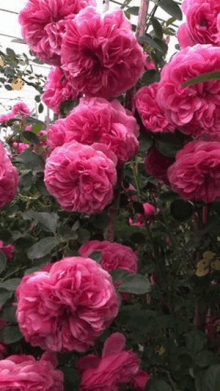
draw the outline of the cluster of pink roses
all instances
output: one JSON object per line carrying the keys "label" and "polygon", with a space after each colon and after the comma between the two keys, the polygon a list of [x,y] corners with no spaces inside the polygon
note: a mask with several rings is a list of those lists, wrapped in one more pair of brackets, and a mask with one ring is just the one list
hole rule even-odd
{"label": "cluster of pink roses", "polygon": [[[215,80],[184,86],[184,83],[193,78],[202,74],[212,72],[220,69],[220,54],[218,26],[220,18],[220,3],[215,0],[202,1],[198,0],[184,0],[183,9],[187,18],[187,23],[181,26],[178,35],[180,46],[185,48],[171,58],[170,62],[162,69],[160,82],[140,89],[135,96],[135,106],[147,131],[154,132],[173,132],[177,130],[197,141],[191,141],[181,150],[176,155],[176,160],[174,164],[172,158],[164,156],[153,145],[148,151],[145,161],[145,167],[148,174],[153,175],[167,183],[185,199],[196,200],[201,200],[205,202],[212,202],[220,196],[220,184],[218,180],[220,173],[220,144],[219,140],[220,128],[220,80]],[[203,135],[208,135],[210,139],[202,141]]]}
{"label": "cluster of pink roses", "polygon": [[30,115],[30,111],[27,105],[23,102],[18,102],[13,106],[11,111],[5,114],[1,114],[0,117],[0,124],[3,123],[4,123],[19,116],[21,116],[21,118],[25,118],[25,117]]}
{"label": "cluster of pink roses", "polygon": [[10,159],[7,154],[6,150],[4,148],[2,143],[0,143],[0,208],[2,208],[12,201],[12,200],[15,196],[17,190],[19,179],[18,171],[17,171],[16,167],[12,164]]}

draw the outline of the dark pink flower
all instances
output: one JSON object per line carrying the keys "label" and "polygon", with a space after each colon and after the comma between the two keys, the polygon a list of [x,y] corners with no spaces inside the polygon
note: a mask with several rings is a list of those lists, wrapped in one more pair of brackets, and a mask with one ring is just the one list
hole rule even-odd
{"label": "dark pink flower", "polygon": [[60,53],[63,34],[65,33],[66,25],[68,19],[73,18],[80,10],[88,5],[88,4],[95,5],[93,0],[28,0],[26,5],[19,15],[19,22],[21,25],[23,38],[25,39],[30,48],[41,61],[54,65],[60,65]]}
{"label": "dark pink flower", "polygon": [[176,155],[176,161],[168,170],[168,177],[173,190],[180,194],[185,200],[194,200],[207,202],[211,202],[220,197],[220,142],[210,141],[204,141],[196,140],[198,141],[193,141],[186,144],[183,149],[179,150]]}
{"label": "dark pink flower", "polygon": [[181,48],[185,48],[187,46],[191,46],[197,44],[197,43],[204,44],[220,45],[220,41],[217,32],[217,18],[220,12],[220,5],[219,1],[213,0],[200,0],[192,1],[186,0],[183,4],[183,10],[186,15],[186,23],[181,26],[179,30],[177,35]]}
{"label": "dark pink flower", "polygon": [[12,144],[12,146],[15,150],[17,154],[20,154],[21,153],[26,149],[30,147],[30,145],[26,143],[23,143],[18,141],[14,141]]}
{"label": "dark pink flower", "polygon": [[168,122],[163,112],[157,103],[156,98],[159,83],[154,83],[148,86],[145,86],[139,89],[134,98],[135,106],[141,118],[143,124],[147,130],[154,132],[174,132],[175,127]]}
{"label": "dark pink flower", "polygon": [[138,213],[136,214],[134,219],[131,218],[133,217],[129,217],[129,224],[133,226],[138,226],[140,227],[145,226],[145,221],[147,218],[150,223],[152,221],[152,217],[157,211],[155,207],[151,204],[147,202],[143,204],[144,212],[145,212],[144,214],[140,213]]}
{"label": "dark pink flower", "polygon": [[16,167],[12,164],[10,159],[7,155],[2,143],[0,143],[0,208],[2,208],[10,202],[15,196],[17,190],[19,179],[18,171],[17,171]]}
{"label": "dark pink flower", "polygon": [[44,92],[41,97],[45,104],[56,113],[60,113],[60,106],[62,102],[70,100],[74,100],[78,95],[78,93],[72,86],[68,79],[65,75],[61,67],[56,67],[50,71],[47,80],[46,84],[44,88]]}
{"label": "dark pink flower", "polygon": [[11,244],[4,246],[4,242],[0,240],[0,250],[4,252],[8,260],[11,260],[13,256],[15,247],[13,244]]}
{"label": "dark pink flower", "polygon": [[75,89],[84,93],[95,96],[100,96],[106,98],[112,98],[119,95],[135,85],[144,69],[145,58],[142,47],[138,43],[130,23],[125,17],[121,10],[100,14],[94,7],[88,7],[83,10],[72,20],[68,23],[61,51],[61,55],[62,67],[69,76]]}
{"label": "dark pink flower", "polygon": [[113,197],[113,189],[117,179],[117,174],[115,166],[112,160],[107,157],[102,151],[96,150],[91,146],[81,144],[74,141],[55,149],[46,161],[45,172],[45,184],[49,193],[55,197],[63,209],[83,213],[94,213],[103,210],[106,205],[110,203]]}
{"label": "dark pink flower", "polygon": [[11,112],[13,116],[13,117],[20,116],[23,118],[24,118],[30,115],[31,113],[27,105],[23,102],[19,102],[17,103],[12,107],[12,111]]}
{"label": "dark pink flower", "polygon": [[48,132],[48,144],[51,149],[64,143],[75,140],[83,144],[90,145],[94,143],[100,143],[105,144],[108,148],[114,152],[120,162],[125,162],[129,160],[137,153],[139,144],[137,139],[138,135],[138,126],[136,120],[129,111],[125,110],[121,104],[116,100],[109,102],[102,98],[81,98],[79,105],[70,112],[65,121],[59,120],[53,125],[51,127]]}
{"label": "dark pink flower", "polygon": [[154,146],[152,146],[147,152],[145,159],[145,169],[147,173],[147,174],[152,175],[152,176],[161,180],[166,183],[169,183],[167,176],[167,170],[172,163],[173,165],[174,159],[175,158],[172,158],[162,155],[158,149]]}
{"label": "dark pink flower", "polygon": [[46,353],[37,361],[33,356],[24,354],[18,355],[14,355],[10,356],[3,360],[0,360],[0,389],[3,391],[15,390],[36,391],[64,391],[64,387],[63,385],[64,379],[63,374],[61,371],[54,368],[54,359],[50,358],[50,354]]}
{"label": "dark pink flower", "polygon": [[111,276],[96,262],[89,258],[75,257],[67,257],[53,264],[49,271],[39,271],[23,277],[21,282],[16,291],[18,301],[16,314],[20,329],[26,340],[33,345],[54,351],[68,351],[73,350],[82,351],[87,349],[93,344],[95,337],[99,336],[110,324],[116,316],[119,308],[119,299],[115,291]]}
{"label": "dark pink flower", "polygon": [[114,270],[120,268],[132,273],[137,273],[138,267],[138,260],[137,253],[127,246],[119,243],[114,242],[110,242],[106,240],[102,241],[96,240],[91,240],[82,245],[78,250],[80,255],[84,257],[89,257],[90,254],[95,251],[100,251],[102,254],[101,266],[108,271]]}
{"label": "dark pink flower", "polygon": [[13,116],[12,112],[8,112],[10,113],[1,114],[0,117],[0,123],[4,123],[8,121],[13,118],[15,117]]}
{"label": "dark pink flower", "polygon": [[165,113],[167,120],[184,133],[196,136],[206,132],[215,133],[220,131],[220,80],[212,80],[184,87],[183,83],[191,79],[204,73],[215,71],[220,69],[220,47],[214,47],[210,45],[198,45],[184,49],[175,55],[170,62],[162,69],[161,80],[158,86],[157,100],[161,108]]}
{"label": "dark pink flower", "polygon": [[147,373],[140,369],[140,359],[134,351],[125,349],[125,345],[126,341],[124,336],[120,333],[116,332],[109,337],[105,342],[101,358],[95,355],[87,355],[78,360],[78,365],[81,375],[80,391],[117,391],[121,385],[132,384],[135,391],[144,391],[146,384],[149,379],[149,375]]}

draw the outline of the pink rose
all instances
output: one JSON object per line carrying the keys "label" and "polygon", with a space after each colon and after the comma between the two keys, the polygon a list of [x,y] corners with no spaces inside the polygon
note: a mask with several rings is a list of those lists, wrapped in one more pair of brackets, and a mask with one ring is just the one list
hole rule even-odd
{"label": "pink rose", "polygon": [[101,266],[108,271],[114,270],[120,268],[132,273],[137,273],[138,267],[138,260],[137,253],[133,251],[130,247],[114,242],[110,242],[106,240],[102,241],[96,240],[91,240],[82,245],[78,250],[80,255],[84,257],[89,257],[90,254],[95,251],[100,251],[102,254]]}
{"label": "pink rose", "polygon": [[78,365],[81,375],[80,391],[117,391],[121,385],[124,385],[128,383],[132,384],[135,391],[144,391],[146,384],[149,379],[149,375],[147,373],[140,369],[140,359],[134,351],[125,349],[125,345],[126,341],[124,336],[120,333],[116,332],[107,339],[104,345],[101,358],[95,355],[87,355],[78,360]]}
{"label": "pink rose", "polygon": [[110,324],[117,315],[119,306],[119,299],[115,291],[111,276],[96,262],[89,258],[75,257],[67,257],[53,264],[49,271],[40,271],[24,276],[16,291],[18,301],[16,315],[20,329],[26,340],[34,346],[40,346],[45,349],[53,351],[69,351],[73,350],[82,351],[87,349],[93,344],[95,337],[99,336]]}
{"label": "pink rose", "polygon": [[42,61],[54,65],[60,65],[60,53],[63,34],[65,33],[66,26],[68,19],[73,18],[80,10],[88,5],[88,4],[95,5],[93,0],[58,0],[54,1],[42,0],[28,0],[26,5],[19,15],[19,22],[21,25],[23,38],[25,39],[31,50]]}
{"label": "pink rose", "polygon": [[113,195],[113,189],[117,179],[117,174],[115,166],[112,160],[107,157],[102,151],[96,150],[91,146],[84,145],[74,141],[69,143],[55,149],[46,161],[45,172],[45,184],[48,192],[56,198],[62,208],[71,211],[83,213],[94,213],[102,210],[112,201]]}
{"label": "pink rose", "polygon": [[8,121],[13,118],[15,117],[13,116],[12,112],[8,112],[10,113],[1,114],[0,117],[0,124],[3,123],[7,122]]}
{"label": "pink rose", "polygon": [[167,120],[163,112],[157,103],[156,98],[159,83],[154,83],[148,86],[145,86],[139,89],[134,98],[136,108],[141,118],[143,124],[147,130],[154,132],[174,132],[175,127],[170,124]]}
{"label": "pink rose", "polygon": [[220,41],[217,32],[217,17],[220,12],[220,3],[215,0],[205,0],[188,1],[186,0],[183,4],[183,10],[186,15],[186,24],[181,25],[177,35],[181,48],[185,48],[187,46],[191,46],[198,43],[202,44],[206,44],[219,45]]}
{"label": "pink rose", "polygon": [[94,7],[88,7],[80,12],[76,17],[68,23],[63,41],[61,52],[61,60],[64,71],[68,74],[75,89],[84,93],[95,96],[100,96],[106,98],[112,98],[119,95],[135,85],[144,69],[145,57],[142,47],[138,43],[130,23],[125,17],[121,10],[100,14]]}
{"label": "pink rose", "polygon": [[162,69],[161,80],[158,86],[157,100],[161,108],[165,113],[167,120],[184,133],[195,136],[199,135],[205,132],[212,133],[220,132],[220,80],[211,80],[207,82],[199,83],[187,87],[183,87],[183,83],[192,78],[200,75],[204,73],[215,71],[220,69],[220,48],[209,45],[198,45],[184,49],[175,55],[170,62]]}
{"label": "pink rose", "polygon": [[20,154],[21,153],[26,149],[30,147],[30,145],[26,143],[23,143],[18,141],[14,141],[12,144],[12,146],[15,150],[17,154]]}
{"label": "pink rose", "polygon": [[172,158],[162,155],[158,149],[154,146],[152,146],[147,152],[145,159],[145,169],[147,173],[147,174],[152,175],[152,176],[161,180],[166,183],[169,183],[167,176],[167,170],[172,163],[173,165],[174,159],[175,158]]}
{"label": "pink rose", "polygon": [[13,116],[15,117],[19,115],[20,116],[23,118],[24,118],[30,115],[31,113],[27,105],[23,102],[19,102],[17,103],[12,107],[12,111],[11,111]]}
{"label": "pink rose", "polygon": [[147,202],[143,204],[144,212],[145,212],[144,214],[140,213],[138,213],[135,215],[135,219],[132,219],[132,217],[129,217],[129,224],[133,226],[138,226],[140,227],[145,226],[145,221],[147,218],[150,223],[152,221],[152,217],[157,211],[155,207],[151,204]]}
{"label": "pink rose", "polygon": [[116,100],[109,102],[102,98],[81,98],[79,105],[71,111],[64,121],[59,120],[49,129],[48,136],[48,144],[52,149],[65,143],[75,140],[83,144],[90,145],[94,143],[104,143],[108,148],[114,152],[120,162],[125,162],[129,160],[137,153],[139,144],[137,139],[138,135],[138,126],[136,120],[129,111],[125,110],[121,104]]}
{"label": "pink rose", "polygon": [[180,150],[176,153],[176,161],[168,170],[168,177],[173,190],[180,194],[186,200],[198,200],[206,202],[211,202],[220,197],[220,142],[210,141],[210,142],[196,140],[188,143]]}
{"label": "pink rose", "polygon": [[0,208],[2,208],[10,202],[15,196],[17,190],[19,179],[18,171],[17,171],[16,167],[12,164],[10,159],[7,155],[2,143],[0,143]]}
{"label": "pink rose", "polygon": [[78,95],[78,93],[72,86],[69,81],[66,77],[61,67],[56,67],[50,71],[44,88],[44,92],[41,97],[45,104],[56,113],[60,113],[60,106],[62,102],[70,100],[74,100]]}
{"label": "pink rose", "polygon": [[15,247],[13,244],[11,244],[4,246],[4,242],[0,240],[0,250],[4,252],[8,260],[11,260],[13,256]]}
{"label": "pink rose", "polygon": [[3,360],[0,360],[0,388],[2,391],[15,390],[21,390],[30,391],[34,390],[49,391],[64,391],[64,387],[63,385],[64,379],[63,374],[61,371],[54,368],[54,360],[50,358],[50,354],[46,353],[37,361],[33,356],[24,354],[18,355],[14,355],[10,356]]}

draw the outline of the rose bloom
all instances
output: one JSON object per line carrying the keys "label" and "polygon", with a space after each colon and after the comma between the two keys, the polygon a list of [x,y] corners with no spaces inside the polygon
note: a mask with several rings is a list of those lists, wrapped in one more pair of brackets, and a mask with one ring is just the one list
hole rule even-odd
{"label": "rose bloom", "polygon": [[80,255],[84,257],[89,257],[90,254],[95,251],[100,251],[102,254],[102,259],[100,263],[103,268],[108,271],[114,270],[120,268],[132,273],[137,273],[138,267],[138,260],[137,253],[127,246],[119,243],[114,242],[110,242],[106,240],[102,241],[96,240],[91,240],[82,245],[78,250]]}
{"label": "rose bloom", "polygon": [[73,350],[84,351],[93,345],[94,339],[102,333],[105,328],[109,326],[118,313],[119,303],[119,299],[114,288],[110,274],[101,267],[98,263],[91,259],[80,257],[67,257],[55,263],[46,271],[38,271],[23,277],[19,285],[16,290],[17,299],[17,308],[16,315],[20,329],[26,340],[34,346],[40,346],[45,349],[53,351],[69,351]]}
{"label": "rose bloom", "polygon": [[135,85],[144,69],[145,57],[142,47],[138,43],[130,23],[126,18],[121,10],[100,14],[94,7],[88,7],[80,12],[76,17],[68,23],[61,51],[61,60],[64,71],[68,74],[75,89],[84,93],[95,96],[100,96],[106,98],[113,98],[125,92],[130,88]]}
{"label": "rose bloom", "polygon": [[186,200],[192,200],[208,202],[212,202],[220,197],[220,142],[210,141],[211,142],[196,140],[186,144],[183,149],[179,150],[176,155],[176,162],[168,168],[168,177],[172,188]]}
{"label": "rose bloom", "polygon": [[175,127],[170,124],[167,120],[163,112],[157,103],[156,98],[159,83],[154,83],[148,86],[145,86],[139,89],[134,98],[135,106],[141,118],[143,124],[147,130],[154,132],[160,132],[164,131],[170,132],[174,132]]}
{"label": "rose bloom", "polygon": [[114,162],[101,151],[95,149],[91,146],[83,145],[75,141],[55,149],[46,161],[45,172],[45,184],[48,192],[56,198],[62,208],[68,210],[81,213],[94,213],[103,210],[107,204],[111,203],[113,196],[113,189],[117,179],[117,174]]}
{"label": "rose bloom", "polygon": [[140,213],[138,213],[135,215],[135,219],[132,219],[132,217],[129,217],[129,224],[133,226],[138,226],[140,227],[145,226],[145,219],[148,219],[150,222],[152,217],[157,211],[156,208],[151,204],[147,202],[143,204],[144,212],[145,212],[144,214]]}
{"label": "rose bloom", "polygon": [[104,345],[101,358],[94,354],[91,354],[83,357],[78,360],[78,367],[81,374],[81,381],[79,389],[81,391],[118,391],[120,386],[128,384],[132,385],[134,390],[139,391],[144,391],[150,375],[146,372],[140,369],[140,360],[137,354],[132,350],[126,350],[125,347],[126,340],[123,334],[117,332],[112,334],[106,341]]}
{"label": "rose bloom", "polygon": [[[129,160],[137,153],[139,144],[137,139],[139,127],[135,119],[129,111],[124,109],[122,105],[116,100],[109,102],[102,98],[90,97],[92,98],[81,98],[79,105],[71,111],[64,121],[57,124],[55,123],[48,132],[48,144],[51,149],[64,143],[75,140],[83,144],[90,145],[97,142],[105,144],[108,148],[114,152],[120,162],[125,162]],[[61,123],[61,127],[57,125]]]}
{"label": "rose bloom", "polygon": [[77,91],[73,88],[69,81],[66,77],[61,67],[55,67],[50,71],[44,88],[44,92],[41,97],[45,104],[56,113],[60,113],[60,106],[62,102],[70,100],[74,100],[78,95]]}
{"label": "rose bloom", "polygon": [[166,183],[169,184],[169,182],[167,176],[167,170],[172,163],[173,165],[173,163],[175,159],[173,158],[162,155],[160,151],[153,145],[153,146],[149,148],[145,157],[145,169],[147,173],[148,174],[156,178],[161,180]]}
{"label": "rose bloom", "polygon": [[186,15],[186,23],[182,24],[179,29],[177,35],[181,48],[184,48],[188,46],[192,46],[198,43],[202,44],[206,44],[219,45],[220,41],[217,32],[217,18],[220,12],[220,5],[219,1],[213,0],[197,0],[192,2],[191,0],[185,0],[183,4],[183,10]]}
{"label": "rose bloom", "polygon": [[0,141],[0,208],[2,208],[10,202],[15,196],[17,190],[19,179],[18,171],[17,171],[16,167],[12,164],[10,159],[7,155],[6,151],[4,148],[2,143]]}
{"label": "rose bloom", "polygon": [[15,246],[12,244],[11,244],[4,246],[4,242],[0,240],[0,250],[3,251],[6,256],[8,260],[11,260],[13,257]]}
{"label": "rose bloom", "polygon": [[30,147],[30,145],[26,143],[23,143],[18,141],[14,141],[12,144],[12,146],[15,150],[17,154],[20,154],[21,153],[26,149]]}
{"label": "rose bloom", "polygon": [[4,123],[12,119],[13,118],[15,117],[13,116],[12,112],[8,112],[10,113],[1,114],[0,117],[0,123]]}
{"label": "rose bloom", "polygon": [[55,369],[56,361],[51,353],[44,353],[40,359],[36,360],[33,356],[24,354],[18,355],[12,355],[3,360],[0,360],[0,387],[1,391],[15,390],[36,391],[64,391],[64,385],[63,387],[64,378],[63,373],[59,370]]}
{"label": "rose bloom", "polygon": [[27,105],[23,102],[19,102],[17,103],[12,107],[12,111],[11,111],[14,117],[18,116],[18,115],[22,117],[23,118],[24,118],[30,115],[31,113]]}
{"label": "rose bloom", "polygon": [[220,47],[214,47],[210,45],[196,45],[182,50],[174,56],[170,62],[162,69],[161,80],[158,86],[157,100],[162,110],[164,110],[167,120],[184,133],[189,135],[198,136],[204,132],[215,133],[220,131],[220,80],[211,80],[207,82],[198,83],[187,87],[183,87],[183,83],[190,79],[205,73],[215,71],[220,69]]}
{"label": "rose bloom", "polygon": [[29,46],[32,52],[42,61],[54,65],[60,65],[60,53],[63,34],[65,33],[66,25],[69,18],[73,18],[80,10],[88,5],[88,4],[95,5],[93,0],[35,0],[28,0],[26,5],[19,15],[19,23],[21,24],[22,34],[23,37]]}

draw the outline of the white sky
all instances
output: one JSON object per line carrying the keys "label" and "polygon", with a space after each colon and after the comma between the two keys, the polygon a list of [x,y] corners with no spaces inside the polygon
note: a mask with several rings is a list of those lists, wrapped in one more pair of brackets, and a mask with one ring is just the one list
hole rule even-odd
{"label": "white sky", "polygon": [[[28,55],[29,50],[27,45],[11,42],[12,38],[5,37],[4,35],[7,35],[21,38],[20,26],[18,22],[18,17],[17,13],[24,7],[28,0],[0,0],[0,49],[4,50],[7,46],[11,48],[18,54],[26,53]],[[24,101],[29,106],[30,110],[36,110],[36,106],[34,97],[38,92],[33,88],[24,84],[23,90],[19,91],[14,90],[8,91],[3,88],[0,88],[0,113],[6,112],[9,108],[12,105],[19,101]],[[50,66],[46,64],[42,65],[32,64],[35,72],[47,76]],[[174,47],[177,42],[175,38],[172,37],[169,46],[169,51],[168,56],[170,57],[174,51]],[[168,19],[168,15],[160,9],[158,9],[156,15],[157,17]],[[139,6],[141,0],[133,0],[128,6]],[[110,9],[120,8],[116,4],[110,3]],[[44,110],[43,116],[40,116],[42,120],[46,114],[46,110]],[[13,13],[2,11],[1,9],[9,11]],[[151,1],[151,7],[154,5]],[[123,0],[117,0],[121,2]],[[180,24],[177,21],[176,24]]]}

